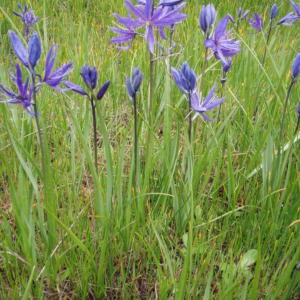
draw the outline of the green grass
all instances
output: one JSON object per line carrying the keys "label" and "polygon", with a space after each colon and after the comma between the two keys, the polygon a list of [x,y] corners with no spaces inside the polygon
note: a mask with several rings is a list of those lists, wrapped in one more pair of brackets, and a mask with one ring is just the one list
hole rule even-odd
{"label": "green grass", "polygon": [[[300,276],[296,269],[300,254],[299,211],[300,174],[299,143],[293,136],[297,121],[295,110],[300,93],[298,83],[293,88],[284,125],[283,151],[278,169],[274,166],[285,96],[289,85],[292,62],[299,49],[299,22],[292,27],[276,27],[271,37],[264,69],[261,64],[266,38],[261,34],[253,35],[245,20],[237,37],[242,40],[242,52],[235,57],[224,90],[227,98],[223,105],[219,124],[205,122],[200,117],[194,122],[192,146],[188,149],[187,102],[167,74],[165,60],[155,62],[156,71],[153,114],[154,127],[148,125],[149,54],[146,43],[139,36],[130,51],[120,52],[108,42],[113,35],[106,26],[113,26],[113,11],[125,16],[126,11],[122,1],[33,1],[29,4],[41,18],[36,28],[42,40],[43,52],[36,71],[42,74],[46,55],[52,43],[59,44],[56,66],[73,60],[75,69],[67,78],[77,84],[84,84],[80,76],[81,66],[86,63],[96,66],[99,75],[98,84],[111,79],[111,86],[97,108],[99,178],[93,164],[92,117],[88,100],[71,92],[60,94],[45,86],[38,94],[38,106],[41,117],[47,156],[47,199],[44,190],[40,150],[34,120],[18,106],[1,104],[0,119],[0,180],[1,190],[0,223],[0,293],[3,299],[31,298],[76,299],[156,299],[287,299],[298,299]],[[177,51],[182,47],[181,54],[172,58],[172,65],[178,68],[186,60],[200,78],[204,57],[203,37],[198,22],[202,2],[195,0],[184,8],[189,18],[176,28]],[[17,10],[17,1],[2,0],[0,14],[0,83],[12,87],[7,70],[14,70],[15,59],[8,37],[8,30],[17,27],[22,33],[22,25],[10,10]],[[133,108],[126,93],[125,79],[138,64],[145,76],[138,98],[138,131],[139,139],[138,190],[133,191]],[[216,92],[221,93],[221,64],[213,58],[209,61],[204,83],[205,95],[216,81]],[[243,1],[243,8],[261,13],[268,24],[271,1]],[[229,12],[235,17],[241,1],[214,1],[219,17]],[[291,10],[289,1],[280,1],[279,19]],[[183,169],[189,149],[192,163],[184,181]],[[153,134],[150,147],[146,149],[149,127]],[[208,115],[216,120],[217,110]],[[255,97],[260,84],[260,93]]]}

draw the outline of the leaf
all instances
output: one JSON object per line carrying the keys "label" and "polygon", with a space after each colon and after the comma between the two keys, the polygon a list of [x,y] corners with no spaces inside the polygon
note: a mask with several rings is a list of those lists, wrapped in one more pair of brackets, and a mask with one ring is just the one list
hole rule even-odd
{"label": "leaf", "polygon": [[241,269],[245,269],[255,263],[257,259],[257,250],[253,249],[252,249],[248,251],[243,255],[240,266]]}

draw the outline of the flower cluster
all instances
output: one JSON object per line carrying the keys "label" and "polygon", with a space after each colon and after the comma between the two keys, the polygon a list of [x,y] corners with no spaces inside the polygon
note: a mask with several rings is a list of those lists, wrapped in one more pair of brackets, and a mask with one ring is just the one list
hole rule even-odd
{"label": "flower cluster", "polygon": [[39,17],[34,15],[34,11],[31,10],[31,7],[27,12],[27,5],[24,6],[24,9],[22,9],[22,7],[20,3],[19,2],[18,7],[21,12],[21,14],[14,11],[13,12],[16,16],[20,17],[22,21],[25,26],[25,36],[28,37],[30,30],[38,21]]}
{"label": "flower cluster", "polygon": [[[182,2],[178,0],[174,1],[161,1],[155,10],[152,5],[152,0],[142,0],[136,1],[142,5],[134,6],[129,0],[125,0],[125,5],[128,11],[128,17],[122,17],[117,14],[114,14],[120,24],[124,26],[119,28],[111,27],[111,30],[120,36],[111,39],[111,42],[120,45],[129,42],[129,45],[121,47],[121,49],[126,50],[130,48],[134,39],[138,35],[137,29],[145,28],[145,33],[143,35],[147,41],[149,47],[149,51],[153,54],[156,41],[154,37],[154,30],[159,30],[160,36],[164,39],[166,39],[164,32],[164,27],[173,25],[180,22],[185,19],[187,15],[179,13],[187,3],[183,3],[171,10],[168,8]],[[130,17],[132,13],[135,18]]]}
{"label": "flower cluster", "polygon": [[220,20],[217,25],[212,39],[208,39],[204,41],[204,43],[205,47],[210,48],[212,52],[216,59],[221,60],[223,64],[227,65],[226,57],[231,57],[235,55],[241,51],[240,45],[240,41],[233,41],[233,40],[230,36],[230,31],[225,32],[228,24],[229,18],[227,15],[224,19],[220,19]]}

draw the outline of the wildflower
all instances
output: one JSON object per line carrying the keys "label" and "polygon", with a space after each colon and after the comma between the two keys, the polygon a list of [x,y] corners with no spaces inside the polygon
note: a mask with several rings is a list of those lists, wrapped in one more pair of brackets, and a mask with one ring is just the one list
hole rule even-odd
{"label": "wildflower", "polygon": [[256,30],[256,33],[260,32],[262,30],[263,26],[263,21],[257,13],[255,11],[254,17],[253,15],[253,19],[249,18],[248,19],[249,24]]}
{"label": "wildflower", "polygon": [[116,47],[122,50],[127,50],[131,47],[136,34],[135,30],[131,27],[121,28],[109,27],[110,30],[120,35],[120,36],[112,38],[110,41],[112,43],[119,44],[123,44],[129,42],[129,45],[127,46],[118,46]]}
{"label": "wildflower", "polygon": [[28,55],[30,66],[33,70],[35,68],[36,64],[40,57],[41,53],[41,45],[40,40],[37,34],[35,32],[31,37],[28,44]]}
{"label": "wildflower", "polygon": [[26,79],[25,84],[23,84],[22,79],[22,72],[20,67],[19,64],[16,64],[16,76],[12,75],[11,76],[15,85],[16,85],[18,89],[18,93],[13,92],[8,89],[4,88],[2,84],[0,84],[0,88],[2,92],[5,96],[9,98],[8,100],[4,100],[0,102],[4,103],[17,104],[22,104],[23,108],[32,116],[36,115],[35,114],[34,111],[31,106],[32,104],[31,99],[32,101],[32,95],[33,87],[31,86],[28,91],[29,81],[28,76]]}
{"label": "wildflower", "polygon": [[278,7],[276,4],[273,4],[273,5],[270,12],[270,19],[272,20],[277,16],[279,8]]}
{"label": "wildflower", "polygon": [[127,76],[126,81],[126,86],[128,94],[132,103],[134,104],[134,101],[136,93],[138,92],[141,85],[143,79],[143,75],[141,72],[139,67],[138,67],[134,69],[132,75],[132,85],[129,76]]}
{"label": "wildflower", "polygon": [[146,28],[145,36],[147,40],[150,51],[153,55],[154,51],[155,40],[153,32],[153,27],[162,27],[172,25],[181,21],[187,17],[185,14],[180,14],[181,9],[187,4],[183,3],[173,10],[167,13],[163,14],[163,9],[161,6],[152,12],[152,0],[146,0],[144,7],[139,6],[135,7],[129,0],[125,0],[125,5],[127,8],[137,19],[133,19],[130,17],[126,18],[118,17],[118,21],[122,24],[128,29],[136,27],[140,28],[145,26]]}
{"label": "wildflower", "polygon": [[[157,5],[160,6],[173,6],[178,4],[182,2],[184,0],[160,0],[159,4]],[[142,5],[146,5],[146,0],[134,0],[138,3]]]}
{"label": "wildflower", "polygon": [[28,68],[29,68],[28,55],[26,50],[22,42],[16,33],[11,30],[9,30],[9,37],[14,51],[16,55],[24,66]]}
{"label": "wildflower", "polygon": [[192,120],[194,120],[200,112],[205,121],[211,122],[214,121],[210,119],[206,114],[206,112],[212,110],[224,101],[226,97],[224,97],[219,99],[218,100],[216,95],[214,95],[214,92],[216,84],[215,83],[205,99],[200,96],[195,92],[192,94],[191,105],[192,108],[196,113]]}
{"label": "wildflower", "polygon": [[299,119],[300,117],[300,100],[299,100],[296,107],[296,113]]}
{"label": "wildflower", "polygon": [[209,31],[210,29],[213,25],[215,21],[216,17],[216,12],[213,4],[208,4],[207,6],[203,5],[201,10],[200,13],[199,22],[203,33],[207,38],[209,35]]}
{"label": "wildflower", "polygon": [[295,14],[292,12],[288,13],[284,18],[277,22],[277,25],[281,25],[291,26],[295,23],[300,19],[300,3],[298,7],[297,6],[292,0],[290,0],[290,3],[292,7],[294,10]]}
{"label": "wildflower", "polygon": [[215,58],[221,60],[225,65],[227,62],[225,58],[226,57],[231,57],[235,55],[241,51],[240,45],[240,41],[233,41],[229,39],[229,35],[230,31],[225,32],[228,22],[229,18],[227,15],[224,19],[220,19],[216,27],[214,35],[212,39],[208,39],[204,41],[204,44],[206,48],[210,48],[214,54]]}
{"label": "wildflower", "polygon": [[228,80],[226,79],[227,73],[228,73],[230,68],[231,68],[232,62],[232,58],[229,58],[226,63],[222,62],[222,68],[223,74],[223,78],[221,78],[221,82],[222,84],[226,82]]}
{"label": "wildflower", "polygon": [[56,90],[58,91],[62,91],[63,90],[57,86],[63,81],[63,80],[66,75],[69,74],[71,66],[74,64],[70,63],[66,64],[59,68],[54,71],[53,70],[54,65],[56,57],[57,49],[57,44],[55,48],[52,56],[52,54],[54,45],[52,45],[47,55],[45,66],[45,75],[43,80],[41,81]]}
{"label": "wildflower", "polygon": [[295,82],[300,72],[300,51],[296,56],[293,63],[292,68],[292,82]]}
{"label": "wildflower", "polygon": [[[97,77],[97,71],[95,67],[91,69],[89,65],[87,64],[87,65],[82,67],[82,70],[81,75],[85,83],[88,88],[92,93],[93,94],[95,87],[96,89]],[[81,95],[88,96],[88,93],[83,88],[68,81],[63,81],[64,85],[69,89]],[[110,80],[109,80],[103,84],[99,90],[95,98],[98,100],[101,100],[106,92],[110,84]],[[92,99],[92,95],[91,97],[90,101]]]}
{"label": "wildflower", "polygon": [[25,5],[23,10],[21,5],[19,2],[18,7],[21,12],[21,14],[14,11],[13,12],[16,16],[20,17],[23,23],[26,27],[25,34],[26,38],[29,34],[30,28],[38,22],[38,16],[34,16],[34,11],[31,10],[31,7],[27,12],[27,6]]}
{"label": "wildflower", "polygon": [[[238,10],[238,18],[237,23],[238,23],[244,19],[245,19],[248,14],[249,14],[249,10],[246,10],[244,14],[242,16],[242,10],[241,6]],[[235,21],[233,17],[228,13],[229,20],[234,24],[235,24]]]}
{"label": "wildflower", "polygon": [[196,82],[196,76],[194,70],[190,68],[187,62],[184,62],[181,69],[177,71],[175,68],[171,68],[174,79],[176,84],[183,94],[192,94],[195,88]]}

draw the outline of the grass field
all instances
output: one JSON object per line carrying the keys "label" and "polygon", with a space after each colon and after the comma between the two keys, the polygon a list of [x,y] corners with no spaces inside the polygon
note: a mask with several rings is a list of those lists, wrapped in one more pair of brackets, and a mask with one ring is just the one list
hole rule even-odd
{"label": "grass field", "polygon": [[[291,67],[300,47],[300,22],[291,27],[277,25],[271,34],[264,65],[262,59],[266,43],[266,34],[254,34],[247,20],[242,21],[238,33],[229,22],[236,39],[241,40],[242,51],[234,57],[223,92],[227,97],[222,105],[220,119],[217,123],[217,110],[207,113],[216,122],[208,123],[199,116],[193,124],[192,143],[188,143],[188,104],[168,73],[169,64],[178,69],[186,60],[194,70],[200,83],[205,51],[204,40],[198,20],[203,1],[189,0],[184,12],[189,17],[177,26],[173,37],[177,45],[170,60],[164,57],[154,62],[154,89],[152,113],[153,120],[149,123],[149,75],[150,67],[148,47],[142,37],[137,37],[129,51],[121,51],[108,41],[115,35],[107,28],[117,22],[112,13],[127,15],[123,1],[69,0],[32,0],[29,4],[40,18],[34,27],[41,39],[42,53],[36,72],[43,75],[46,56],[52,43],[58,44],[56,66],[72,61],[73,69],[67,79],[84,87],[80,74],[81,66],[87,63],[97,68],[99,85],[111,79],[110,86],[105,96],[97,105],[97,139],[99,176],[93,163],[94,156],[92,117],[89,100],[71,91],[59,93],[44,85],[37,96],[45,150],[46,170],[42,171],[41,154],[35,119],[16,105],[0,104],[0,195],[0,299],[283,299],[300,299],[300,264],[300,223],[300,189],[299,132],[294,136],[297,121],[296,106],[300,96],[299,83],[294,84],[287,108],[283,138],[279,141],[281,121],[286,96],[291,80]],[[0,84],[13,88],[7,71],[15,71],[16,59],[7,33],[11,29],[22,34],[23,24],[11,11],[17,9],[17,1],[2,0],[0,6]],[[133,107],[126,93],[125,79],[138,65],[145,76],[137,98],[139,152],[137,170],[137,189],[134,184]],[[239,6],[261,15],[268,30],[271,1],[227,1],[214,0],[218,19],[229,13],[236,18]],[[216,93],[221,94],[221,63],[213,57],[208,61],[204,82],[204,95],[216,81]],[[292,10],[289,0],[278,1],[279,11],[276,22]],[[278,163],[276,156],[279,142],[284,147]],[[187,154],[191,162],[188,172],[184,172]]]}

